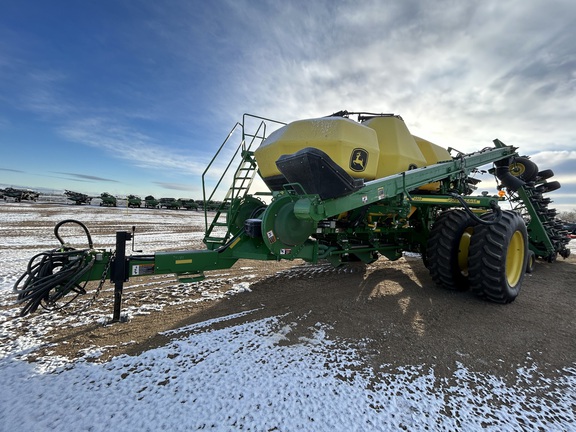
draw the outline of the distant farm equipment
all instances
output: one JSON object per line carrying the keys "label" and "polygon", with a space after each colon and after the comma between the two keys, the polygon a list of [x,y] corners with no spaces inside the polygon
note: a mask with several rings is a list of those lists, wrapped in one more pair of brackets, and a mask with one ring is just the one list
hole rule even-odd
{"label": "distant farm equipment", "polygon": [[69,200],[73,201],[76,205],[87,204],[89,205],[91,203],[92,197],[89,196],[85,194],[68,190],[65,190],[64,194],[66,195]]}
{"label": "distant farm equipment", "polygon": [[[153,195],[148,195],[143,199],[133,193],[126,196],[126,207],[131,208],[139,208],[143,206],[146,208],[156,208],[198,210],[202,207],[214,212],[222,203],[218,201],[211,201],[205,204],[202,200],[197,201],[190,198],[166,198],[156,199]],[[99,199],[99,205],[105,207],[118,207],[118,198],[106,191],[97,196],[91,196],[87,194],[70,190],[64,190],[64,196],[76,205],[91,205],[94,198]],[[13,198],[15,202],[27,201],[37,201],[41,194],[30,189],[19,189],[10,187],[5,189],[0,189],[0,199],[7,201]],[[58,199],[57,194],[48,193],[44,197],[47,201],[52,202]],[[120,205],[123,205],[124,199],[121,199]]]}
{"label": "distant farm equipment", "polygon": [[174,198],[161,198],[159,201],[159,206],[160,208],[173,209],[179,209],[182,207],[182,203],[178,200]]}
{"label": "distant farm equipment", "polygon": [[193,199],[187,199],[179,198],[178,201],[180,201],[181,204],[184,209],[189,210],[198,210],[199,206]]}
{"label": "distant farm equipment", "polygon": [[142,203],[142,199],[140,197],[131,194],[127,196],[127,207],[134,208],[140,208]]}
{"label": "distant farm equipment", "polygon": [[16,202],[20,202],[25,200],[32,201],[37,201],[40,194],[38,192],[28,189],[20,189],[9,187],[10,188],[0,189],[0,193],[3,199],[7,201],[7,198],[13,198]]}
{"label": "distant farm equipment", "polygon": [[151,195],[149,195],[145,197],[145,208],[158,208],[160,202]]}
{"label": "distant farm equipment", "polygon": [[106,192],[103,192],[100,196],[100,206],[107,206],[116,207],[117,205],[117,198],[114,196]]}

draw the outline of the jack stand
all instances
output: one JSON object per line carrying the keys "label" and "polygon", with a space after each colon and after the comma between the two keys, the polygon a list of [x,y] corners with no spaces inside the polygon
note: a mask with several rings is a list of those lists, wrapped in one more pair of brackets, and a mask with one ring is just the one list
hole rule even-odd
{"label": "jack stand", "polygon": [[116,231],[116,253],[111,271],[111,281],[115,283],[114,298],[114,307],[112,323],[127,321],[126,317],[122,318],[121,315],[121,310],[123,286],[124,282],[129,281],[129,261],[126,257],[126,242],[132,239],[132,234],[126,231]]}

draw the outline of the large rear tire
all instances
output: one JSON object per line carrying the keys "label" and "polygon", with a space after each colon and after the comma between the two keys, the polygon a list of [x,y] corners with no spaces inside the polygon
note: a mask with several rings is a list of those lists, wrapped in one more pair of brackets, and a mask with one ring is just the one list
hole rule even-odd
{"label": "large rear tire", "polygon": [[471,240],[469,259],[469,277],[471,290],[477,295],[491,301],[504,304],[514,301],[520,290],[527,266],[528,258],[528,239],[525,221],[514,211],[503,211],[501,219],[496,223],[489,225],[478,225]]}
{"label": "large rear tire", "polygon": [[426,262],[431,276],[435,283],[447,289],[453,290],[464,291],[469,288],[468,271],[468,257],[470,241],[476,223],[466,211],[457,209],[442,212],[435,222],[431,231],[426,250]]}

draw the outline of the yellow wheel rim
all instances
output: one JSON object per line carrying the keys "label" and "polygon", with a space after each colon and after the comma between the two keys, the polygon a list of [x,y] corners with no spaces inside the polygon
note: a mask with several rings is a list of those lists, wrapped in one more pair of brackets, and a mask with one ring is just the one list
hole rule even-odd
{"label": "yellow wheel rim", "polygon": [[514,287],[518,282],[524,270],[525,246],[524,237],[520,231],[515,231],[510,241],[506,258],[506,276],[509,286]]}
{"label": "yellow wheel rim", "polygon": [[461,273],[466,276],[468,275],[468,260],[470,243],[473,231],[474,230],[470,227],[464,231],[459,243],[458,259],[458,263]]}
{"label": "yellow wheel rim", "polygon": [[526,168],[524,164],[520,163],[513,163],[509,166],[509,170],[512,175],[517,177],[523,175],[526,170]]}

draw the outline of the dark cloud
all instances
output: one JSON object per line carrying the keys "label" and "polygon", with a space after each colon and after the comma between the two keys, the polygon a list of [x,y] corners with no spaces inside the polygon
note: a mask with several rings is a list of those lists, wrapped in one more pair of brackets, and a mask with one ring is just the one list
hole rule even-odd
{"label": "dark cloud", "polygon": [[24,173],[25,171],[18,170],[5,168],[0,168],[0,171],[4,171],[20,173]]}
{"label": "dark cloud", "polygon": [[116,180],[104,178],[96,176],[89,175],[76,173],[58,172],[56,172],[56,173],[65,175],[88,181],[98,181],[111,182],[118,183],[118,181]]}
{"label": "dark cloud", "polygon": [[159,182],[153,182],[156,184],[161,187],[166,189],[191,192],[195,190],[195,188],[190,185],[186,184],[173,183]]}

